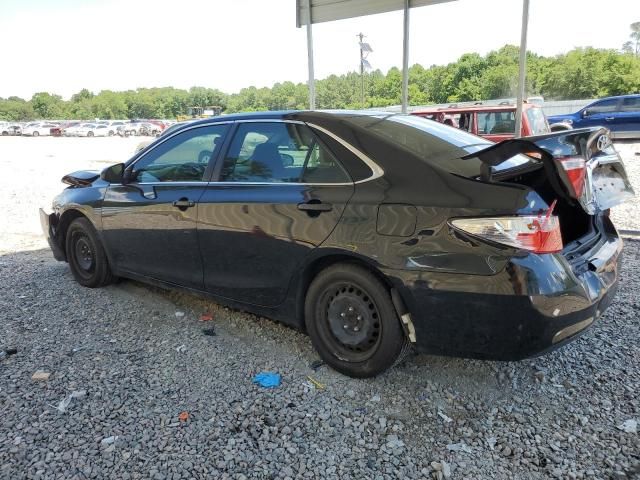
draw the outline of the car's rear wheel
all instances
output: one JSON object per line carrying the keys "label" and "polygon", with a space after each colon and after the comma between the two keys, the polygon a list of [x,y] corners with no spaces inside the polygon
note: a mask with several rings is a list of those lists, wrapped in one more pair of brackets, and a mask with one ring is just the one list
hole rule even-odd
{"label": "car's rear wheel", "polygon": [[308,290],[305,303],[305,316],[307,329],[315,348],[326,363],[336,370],[349,376],[365,378],[377,375],[394,365],[409,348],[408,340],[403,330],[392,302],[388,288],[374,275],[365,268],[352,264],[336,264],[320,272],[312,282]]}
{"label": "car's rear wheel", "polygon": [[88,131],[86,136],[89,137],[93,137],[94,135],[94,133],[90,131]]}
{"label": "car's rear wheel", "polygon": [[39,136],[39,132],[38,131],[34,131],[32,135],[32,136],[37,137]]}
{"label": "car's rear wheel", "polygon": [[106,254],[94,228],[86,218],[76,218],[70,225],[67,230],[66,235],[65,248],[70,268],[73,275],[77,282],[86,287],[92,288],[105,286],[113,281],[113,275],[109,266]]}

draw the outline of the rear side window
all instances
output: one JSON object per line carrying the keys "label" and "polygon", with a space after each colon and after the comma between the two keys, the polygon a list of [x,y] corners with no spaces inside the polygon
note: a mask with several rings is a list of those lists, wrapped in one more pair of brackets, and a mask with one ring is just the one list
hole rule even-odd
{"label": "rear side window", "polygon": [[628,112],[631,111],[640,111],[640,97],[629,97],[623,99],[622,107],[622,111]]}
{"label": "rear side window", "polygon": [[307,126],[297,123],[264,121],[266,122],[245,122],[239,124],[223,164],[220,181],[229,182],[264,183],[339,183],[350,182],[350,178],[334,156],[318,139]]}
{"label": "rear side window", "polygon": [[515,130],[515,111],[492,111],[488,112],[477,112],[478,133],[483,135],[488,134],[502,134],[509,133],[513,134]]}

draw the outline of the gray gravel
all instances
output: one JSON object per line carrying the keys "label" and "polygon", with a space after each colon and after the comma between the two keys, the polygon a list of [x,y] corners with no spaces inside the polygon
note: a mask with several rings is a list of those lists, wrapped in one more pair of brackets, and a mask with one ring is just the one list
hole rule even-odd
{"label": "gray gravel", "polygon": [[[19,224],[12,223],[12,236],[0,237],[0,343],[18,348],[18,353],[0,360],[0,478],[7,478],[155,478],[323,478],[451,478],[455,479],[640,478],[640,438],[633,424],[640,421],[639,385],[640,333],[640,242],[627,241],[618,298],[594,327],[568,347],[536,359],[512,363],[477,361],[417,355],[380,377],[367,380],[352,380],[322,366],[315,372],[308,366],[317,359],[306,336],[269,320],[224,308],[198,297],[160,290],[127,280],[99,291],[82,288],[74,282],[66,264],[55,262],[48,251],[26,231],[22,245]],[[251,383],[253,374],[262,371],[278,371],[284,380],[279,388],[267,391]],[[12,213],[14,219],[33,213],[33,202],[25,201],[30,209]],[[31,380],[36,370],[51,374],[47,380]],[[203,312],[211,312],[214,321],[199,321]],[[307,379],[308,375],[325,387],[317,390]],[[205,335],[202,330],[214,328],[215,336]],[[187,421],[179,421],[181,412],[189,412]]]}

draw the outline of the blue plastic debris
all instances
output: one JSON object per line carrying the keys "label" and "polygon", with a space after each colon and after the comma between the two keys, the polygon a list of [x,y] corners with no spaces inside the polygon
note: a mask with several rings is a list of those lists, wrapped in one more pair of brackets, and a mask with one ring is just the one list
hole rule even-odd
{"label": "blue plastic debris", "polygon": [[281,382],[281,378],[280,374],[272,372],[260,372],[253,377],[253,382],[265,388],[274,388],[279,387]]}

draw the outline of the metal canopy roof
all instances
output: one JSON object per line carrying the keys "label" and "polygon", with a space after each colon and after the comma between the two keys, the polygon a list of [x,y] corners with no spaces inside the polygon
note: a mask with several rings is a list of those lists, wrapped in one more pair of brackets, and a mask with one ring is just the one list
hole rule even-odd
{"label": "metal canopy roof", "polygon": [[[307,30],[307,38],[309,81],[309,101],[311,109],[315,109],[315,85],[313,59],[313,41],[312,28],[313,24],[399,10],[404,10],[403,33],[402,105],[402,112],[406,114],[408,105],[408,61],[409,39],[409,13],[411,8],[448,2],[457,0],[296,0],[296,19],[297,27],[306,26]],[[524,98],[526,57],[526,47],[528,23],[529,0],[523,0],[519,70],[519,82],[518,86],[515,137],[521,137],[522,103]]]}
{"label": "metal canopy roof", "polygon": [[[405,9],[405,0],[311,0],[308,2],[305,0],[297,0],[296,5],[296,14],[297,28],[307,24],[309,8],[307,5],[309,2],[311,11],[311,23],[313,24],[343,19],[388,12]],[[449,2],[454,0],[409,0],[409,8],[425,6],[433,4]]]}

